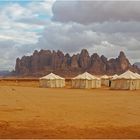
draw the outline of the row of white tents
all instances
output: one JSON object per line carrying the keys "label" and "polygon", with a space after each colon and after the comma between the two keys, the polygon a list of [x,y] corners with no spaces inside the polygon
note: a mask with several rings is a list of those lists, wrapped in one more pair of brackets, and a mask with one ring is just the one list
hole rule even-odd
{"label": "row of white tents", "polygon": [[[84,73],[79,75],[71,79],[72,87],[73,88],[100,88],[101,86],[101,82],[100,78],[98,78],[86,72]],[[40,78],[39,82],[40,80],[40,86],[43,87],[48,87],[53,88],[53,87],[57,88],[60,87],[64,87],[65,85],[65,79],[59,76],[52,73],[49,74],[41,78]]]}
{"label": "row of white tents", "polygon": [[[102,84],[102,86],[107,86],[111,88],[112,89],[124,89],[133,90],[140,89],[140,75],[136,73],[134,73],[128,70],[124,73],[120,75],[107,76],[108,75],[101,76],[100,78],[92,75],[87,72],[83,73],[84,74],[79,74],[79,75],[71,79],[71,84],[72,88],[85,88],[89,89],[94,88],[100,88]],[[52,73],[49,74],[41,78],[40,79],[40,86],[43,87],[53,88],[64,87],[65,85],[65,78],[63,78],[59,76]]]}

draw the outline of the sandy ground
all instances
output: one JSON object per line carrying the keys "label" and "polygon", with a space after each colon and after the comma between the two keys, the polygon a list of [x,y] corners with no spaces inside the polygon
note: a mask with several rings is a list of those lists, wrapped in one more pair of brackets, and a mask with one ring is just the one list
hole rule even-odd
{"label": "sandy ground", "polygon": [[123,91],[104,89],[94,89],[90,90],[72,89],[48,89],[36,87],[5,86],[0,86],[0,138],[140,138],[140,90],[136,91]]}

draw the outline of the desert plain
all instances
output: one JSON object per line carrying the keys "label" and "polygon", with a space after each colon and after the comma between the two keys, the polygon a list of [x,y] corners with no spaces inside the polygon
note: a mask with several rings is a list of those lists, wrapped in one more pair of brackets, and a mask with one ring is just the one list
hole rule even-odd
{"label": "desert plain", "polygon": [[12,139],[19,138],[60,138],[124,138],[140,138],[140,90],[131,91],[123,90],[111,90],[107,87],[103,87],[100,89],[72,89],[68,86],[65,88],[51,88],[40,88],[37,80],[23,80],[19,81],[11,80],[1,80],[0,83],[0,138],[14,138]]}

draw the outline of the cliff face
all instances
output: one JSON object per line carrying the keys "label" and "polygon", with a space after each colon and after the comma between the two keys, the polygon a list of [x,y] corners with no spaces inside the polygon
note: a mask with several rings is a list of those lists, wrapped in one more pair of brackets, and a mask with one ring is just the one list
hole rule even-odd
{"label": "cliff face", "polygon": [[115,59],[113,58],[109,60],[104,56],[102,54],[101,58],[97,53],[95,53],[90,56],[87,50],[83,49],[80,54],[73,54],[75,55],[71,56],[68,54],[64,55],[64,53],[60,51],[52,51],[48,50],[34,51],[33,55],[29,56],[23,56],[21,59],[17,58],[16,62],[15,71],[16,75],[27,76],[41,76],[47,74],[51,72],[55,72],[57,74],[64,76],[73,76],[82,72],[87,71],[94,74],[115,74],[115,73],[119,74],[129,69],[136,72],[140,73],[140,69],[136,66],[135,65],[131,65],[129,61],[126,57],[124,53],[125,52],[120,52],[119,56]]}

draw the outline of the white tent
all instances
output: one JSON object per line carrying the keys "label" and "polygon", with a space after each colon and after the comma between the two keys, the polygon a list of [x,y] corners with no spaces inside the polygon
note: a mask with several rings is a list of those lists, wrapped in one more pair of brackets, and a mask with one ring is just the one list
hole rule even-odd
{"label": "white tent", "polygon": [[137,80],[136,89],[140,89],[140,75],[138,73],[134,73],[137,78]]}
{"label": "white tent", "polygon": [[48,87],[53,88],[64,87],[65,85],[65,79],[59,76],[52,73],[51,73],[47,75],[43,77],[42,77],[39,79],[40,87]]}
{"label": "white tent", "polygon": [[72,78],[72,88],[100,88],[101,86],[101,82],[100,78],[98,78],[92,75],[87,72],[84,73],[79,75],[74,78]]}
{"label": "white tent", "polygon": [[129,71],[127,71],[120,75],[116,77],[112,78],[111,85],[111,89],[125,89],[132,90],[139,89],[139,82],[140,80],[138,80],[138,76],[136,76],[136,74],[128,70]]}
{"label": "white tent", "polygon": [[104,76],[101,76],[101,85],[104,86],[109,86],[110,77],[106,75],[102,75]]}

